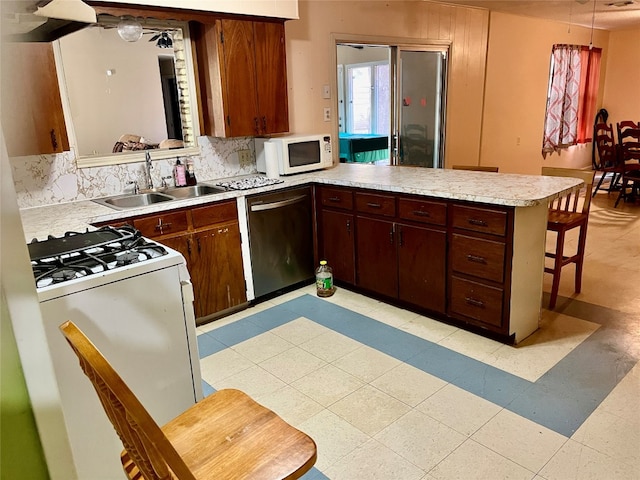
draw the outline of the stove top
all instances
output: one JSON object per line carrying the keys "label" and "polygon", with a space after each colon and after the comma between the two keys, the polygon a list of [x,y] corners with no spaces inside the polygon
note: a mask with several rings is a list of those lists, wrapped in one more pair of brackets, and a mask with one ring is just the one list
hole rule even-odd
{"label": "stove top", "polygon": [[44,287],[124,267],[166,255],[168,252],[163,246],[145,239],[138,230],[129,226],[115,228],[106,226],[94,231],[78,232],[68,232],[62,237],[50,237],[43,241],[34,240],[28,246],[37,289]]}
{"label": "stove top", "polygon": [[283,179],[271,178],[263,176],[253,176],[236,180],[228,181],[220,181],[214,185],[233,190],[245,190],[272,185],[285,182]]}

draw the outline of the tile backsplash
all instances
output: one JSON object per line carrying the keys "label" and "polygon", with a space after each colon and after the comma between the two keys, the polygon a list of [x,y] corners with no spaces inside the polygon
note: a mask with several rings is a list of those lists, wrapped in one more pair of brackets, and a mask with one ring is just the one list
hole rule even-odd
{"label": "tile backsplash", "polygon": [[[132,188],[129,182],[136,180],[142,188],[144,184],[144,162],[81,169],[77,169],[73,151],[54,155],[45,155],[11,158],[11,165],[19,208],[25,208],[97,198],[127,192]],[[225,139],[210,137],[199,137],[200,156],[192,156],[197,181],[207,181],[247,174],[256,173],[254,141],[251,137]],[[160,186],[162,177],[171,176],[176,158],[153,161],[152,176],[154,185]],[[253,162],[241,168],[237,152],[247,148],[252,152]]]}

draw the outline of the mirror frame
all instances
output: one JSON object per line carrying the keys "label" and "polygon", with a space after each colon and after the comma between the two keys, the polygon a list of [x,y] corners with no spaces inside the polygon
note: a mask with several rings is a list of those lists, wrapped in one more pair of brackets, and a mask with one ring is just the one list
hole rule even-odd
{"label": "mirror frame", "polygon": [[[53,43],[56,71],[60,88],[64,117],[71,150],[74,154],[77,168],[99,167],[140,162],[145,161],[145,156],[148,151],[152,160],[171,158],[181,156],[200,155],[200,148],[197,140],[200,135],[199,103],[197,97],[198,90],[196,85],[195,66],[192,51],[188,22],[165,20],[156,21],[149,19],[140,19],[143,26],[156,27],[182,28],[185,60],[187,68],[187,78],[190,101],[189,107],[195,145],[182,148],[168,149],[153,149],[97,155],[82,156],[78,155],[78,144],[72,117],[70,103],[62,58],[61,46],[59,40]],[[104,21],[101,23],[110,23],[110,20]]]}

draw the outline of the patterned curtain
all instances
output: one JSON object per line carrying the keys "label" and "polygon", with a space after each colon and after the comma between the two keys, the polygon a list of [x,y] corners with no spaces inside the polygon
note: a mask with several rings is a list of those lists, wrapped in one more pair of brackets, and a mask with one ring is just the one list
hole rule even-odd
{"label": "patterned curtain", "polygon": [[558,152],[562,148],[576,144],[577,140],[578,115],[580,84],[580,55],[581,47],[573,45],[554,45],[552,50],[551,77],[546,109],[542,155],[546,158],[547,153]]}

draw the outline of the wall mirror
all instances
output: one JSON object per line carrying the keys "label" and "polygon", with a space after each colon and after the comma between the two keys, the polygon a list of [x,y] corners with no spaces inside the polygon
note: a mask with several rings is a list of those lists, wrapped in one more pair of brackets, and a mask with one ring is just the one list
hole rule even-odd
{"label": "wall mirror", "polygon": [[156,21],[145,19],[132,19],[142,25],[142,33],[136,41],[125,41],[117,31],[121,18],[101,15],[97,24],[66,36],[56,42],[55,51],[64,110],[70,141],[76,154],[78,168],[91,167],[143,161],[147,151],[153,159],[166,158],[199,153],[197,142],[199,127],[196,92],[189,38],[188,25],[184,22]]}

